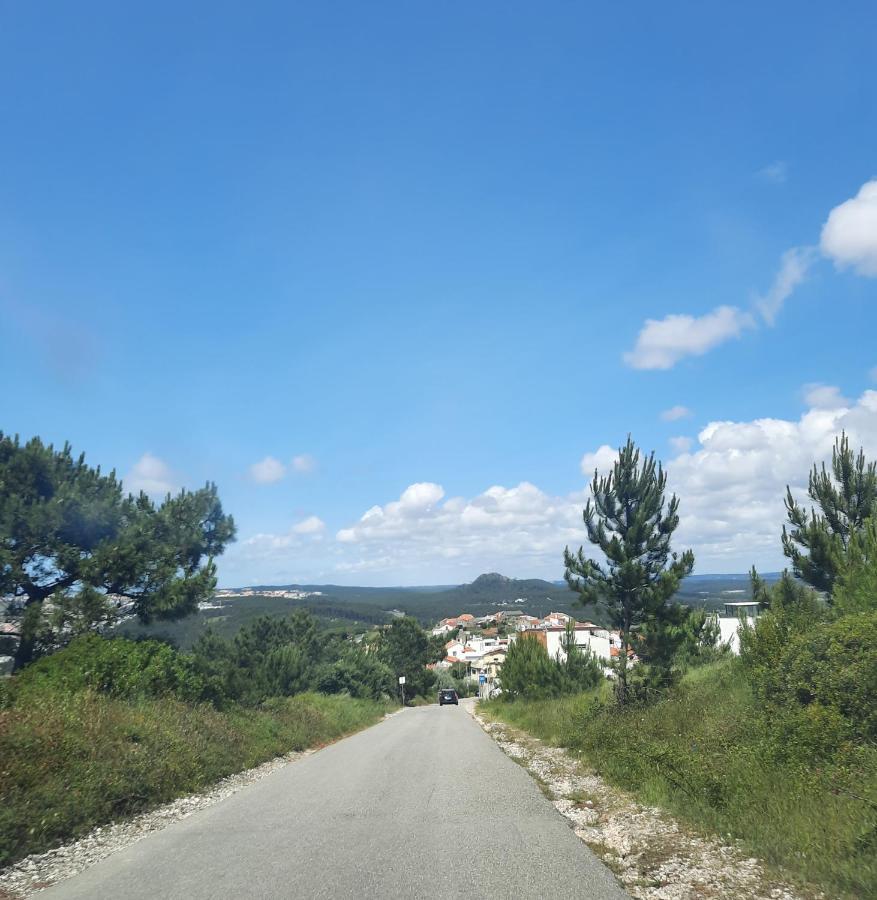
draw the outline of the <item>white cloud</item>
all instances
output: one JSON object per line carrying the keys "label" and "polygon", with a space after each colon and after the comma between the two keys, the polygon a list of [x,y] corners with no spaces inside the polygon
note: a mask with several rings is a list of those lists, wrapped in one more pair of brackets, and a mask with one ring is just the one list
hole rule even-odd
{"label": "white cloud", "polygon": [[579,541],[584,492],[560,498],[547,495],[531,483],[523,482],[514,487],[493,486],[471,499],[454,497],[444,500],[444,490],[438,485],[430,483],[412,485],[395,501],[369,509],[354,526],[338,531],[337,540],[344,549],[343,571],[353,574],[380,570],[394,572],[396,580],[408,574],[421,583],[442,576],[445,582],[495,569],[520,576],[529,571],[557,578],[562,569],[562,550],[565,543]]}
{"label": "white cloud", "polygon": [[756,173],[759,178],[765,181],[777,184],[781,184],[785,183],[788,177],[788,166],[786,162],[780,160],[772,163],[764,167]]}
{"label": "white cloud", "polygon": [[317,534],[322,533],[325,529],[325,523],[318,517],[313,515],[294,525],[292,531],[296,534]]}
{"label": "white cloud", "polygon": [[660,417],[662,421],[669,422],[676,421],[683,418],[689,417],[694,413],[688,408],[681,405],[677,405],[661,412]]}
{"label": "white cloud", "polygon": [[593,477],[595,470],[601,474],[606,474],[613,466],[618,456],[618,450],[608,445],[604,444],[599,447],[594,453],[585,453],[580,462],[580,467],[583,474],[589,479]]}
{"label": "white cloud", "polygon": [[860,275],[877,277],[877,178],[864,184],[857,195],[832,209],[821,233],[821,250],[841,268],[851,267]]}
{"label": "white cloud", "polygon": [[301,454],[296,456],[291,460],[291,464],[294,470],[295,471],[303,474],[311,472],[316,468],[316,461],[310,454]]}
{"label": "white cloud", "polygon": [[252,480],[259,484],[266,484],[275,483],[283,479],[286,473],[286,467],[278,460],[271,456],[267,456],[262,460],[254,464],[249,467],[249,475]]}
{"label": "white cloud", "polygon": [[669,369],[686,356],[698,356],[729,340],[739,337],[744,330],[754,324],[752,316],[735,307],[720,306],[704,316],[670,315],[661,320],[647,319],[639,334],[634,349],[624,354],[624,361],[634,369]]}
{"label": "white cloud", "polygon": [[[282,534],[258,534],[235,545],[223,556],[223,571],[230,567],[247,575],[237,580],[244,584],[255,570],[261,583],[344,581],[348,583],[394,584],[455,583],[489,570],[520,577],[559,578],[562,573],[562,549],[587,543],[581,516],[587,490],[554,496],[525,481],[513,487],[495,485],[471,498],[447,497],[442,486],[428,481],[411,485],[396,499],[370,508],[353,524],[338,531],[335,540],[326,539],[314,516]],[[665,461],[671,490],[679,495],[681,520],[673,545],[678,549],[694,548],[698,572],[745,571],[754,562],[762,571],[784,567],[779,535],[785,518],[784,499],[787,483],[798,497],[805,499],[808,475],[813,464],[830,458],[834,439],[845,429],[854,447],[864,446],[867,457],[877,458],[877,390],[871,390],[844,406],[835,405],[839,393],[811,388],[806,395],[816,402],[797,420],[767,418],[748,421],[711,421],[693,440],[678,436],[671,443],[677,453]],[[605,444],[581,460],[588,477],[595,467],[607,469],[618,452]]]}
{"label": "white cloud", "polygon": [[850,406],[851,401],[842,395],[838,387],[815,383],[804,386],[804,399],[806,404],[812,408],[832,410]]}
{"label": "white cloud", "polygon": [[877,391],[867,391],[850,407],[810,408],[799,420],[761,419],[748,422],[712,422],[698,434],[699,449],[671,460],[667,466],[670,488],[679,494],[681,515],[678,545],[694,547],[699,572],[742,571],[751,560],[761,567],[775,568],[785,566],[778,541],[785,514],[783,500],[787,483],[795,495],[805,500],[809,472],[813,464],[830,458],[835,438],[845,429],[853,447],[863,446],[870,459],[877,455]]}
{"label": "white cloud", "polygon": [[797,287],[805,280],[810,269],[816,258],[816,249],[812,247],[797,247],[787,250],[781,257],[780,268],[769,291],[757,300],[756,305],[765,321],[772,326],[784,303]]}
{"label": "white cloud", "polygon": [[132,467],[128,474],[123,478],[123,484],[126,491],[136,494],[142,491],[154,499],[161,499],[169,493],[175,493],[180,489],[167,463],[147,451]]}
{"label": "white cloud", "polygon": [[[639,334],[634,349],[623,354],[624,361],[635,369],[669,369],[686,356],[701,355],[732,338],[738,338],[744,329],[756,326],[753,316],[734,307],[722,306],[703,316],[669,315],[660,320],[647,319]],[[819,250],[840,268],[851,267],[860,275],[877,277],[877,178],[864,183],[857,195],[832,209],[822,229]],[[806,278],[817,257],[817,248],[808,246],[792,247],[782,255],[779,269],[768,292],[755,300],[755,307],[768,325],[773,325],[786,300]],[[758,173],[768,178],[786,175],[781,163],[775,163]]]}

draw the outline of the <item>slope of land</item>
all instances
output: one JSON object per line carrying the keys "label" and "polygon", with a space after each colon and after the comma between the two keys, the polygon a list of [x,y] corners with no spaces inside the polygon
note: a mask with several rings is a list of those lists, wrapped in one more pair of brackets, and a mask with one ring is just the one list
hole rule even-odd
{"label": "slope of land", "polygon": [[[877,747],[848,741],[813,765],[816,744],[804,743],[802,735],[775,731],[775,725],[758,702],[734,658],[691,670],[666,698],[647,707],[634,705],[620,710],[612,704],[596,705],[597,693],[544,701],[492,701],[480,707],[486,717],[502,721],[554,746],[567,748],[610,784],[631,792],[640,803],[663,808],[697,829],[735,841],[740,848],[788,876],[821,887],[830,898],[877,897],[877,856],[873,853],[877,834]],[[807,732],[814,743],[820,733],[815,729]]]}

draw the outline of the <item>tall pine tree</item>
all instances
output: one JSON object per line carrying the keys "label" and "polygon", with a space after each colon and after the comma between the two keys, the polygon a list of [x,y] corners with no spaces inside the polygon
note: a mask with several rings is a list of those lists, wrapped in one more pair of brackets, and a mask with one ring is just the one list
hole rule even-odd
{"label": "tall pine tree", "polygon": [[608,475],[601,476],[595,471],[591,486],[592,498],[587,501],[583,515],[589,541],[600,549],[605,560],[587,558],[582,547],[574,554],[566,547],[564,554],[565,578],[571,589],[578,593],[582,604],[597,603],[606,608],[614,627],[620,631],[622,646],[617,668],[616,695],[621,704],[628,700],[628,655],[633,643],[633,633],[645,627],[654,631],[671,618],[674,608],[667,604],[678,588],[680,580],[693,571],[694,555],[689,549],[680,556],[671,551],[671,538],[679,522],[677,497],[665,500],[666,474],[652,453],[641,462],[639,450],[629,437]]}
{"label": "tall pine tree", "polygon": [[847,436],[843,432],[834,445],[830,470],[814,465],[809,477],[808,494],[821,511],[817,513],[813,508],[809,513],[795,501],[788,486],[785,501],[790,528],[783,527],[782,542],[785,555],[791,560],[794,573],[809,585],[830,595],[837,577],[844,567],[850,542],[854,535],[861,531],[866,521],[877,513],[877,463],[866,461],[863,450],[856,454],[851,450]]}

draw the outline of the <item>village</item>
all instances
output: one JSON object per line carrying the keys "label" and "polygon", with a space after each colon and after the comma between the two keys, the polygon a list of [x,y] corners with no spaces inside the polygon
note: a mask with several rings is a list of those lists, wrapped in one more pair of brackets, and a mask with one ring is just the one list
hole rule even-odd
{"label": "village", "polygon": [[[621,633],[589,622],[580,622],[564,612],[552,612],[541,618],[518,612],[501,612],[480,617],[465,613],[441,620],[430,630],[433,636],[448,636],[443,659],[426,667],[432,671],[460,671],[464,680],[475,687],[480,698],[491,698],[501,693],[501,670],[511,643],[521,639],[535,639],[544,646],[549,657],[564,663],[569,639],[581,650],[591,653],[601,663],[606,677],[612,677],[612,663],[622,651]],[[712,614],[718,629],[718,641],[735,654],[739,654],[739,630],[747,623],[753,623],[759,614],[759,603],[751,601],[725,602],[723,613]],[[639,660],[631,650],[628,663],[635,665]]]}

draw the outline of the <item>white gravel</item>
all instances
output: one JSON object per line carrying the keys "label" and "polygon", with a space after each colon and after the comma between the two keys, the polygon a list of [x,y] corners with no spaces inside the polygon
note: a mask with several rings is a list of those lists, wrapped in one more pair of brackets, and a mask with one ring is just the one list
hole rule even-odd
{"label": "white gravel", "polygon": [[0,871],[0,900],[11,900],[24,897],[74,875],[113,853],[126,847],[149,834],[226,798],[243,788],[271,774],[280,768],[313,752],[309,750],[277,757],[258,766],[226,777],[205,792],[184,797],[128,820],[97,827],[80,840],[60,846],[43,853],[31,855]]}
{"label": "white gravel", "polygon": [[805,892],[770,877],[760,861],[749,856],[737,845],[687,829],[662,810],[641,805],[585,768],[576,757],[504,724],[486,721],[468,704],[469,710],[500,748],[534,775],[559,812],[566,817],[577,836],[595,852],[613,871],[632,897],[643,900],[813,900],[825,895]]}

